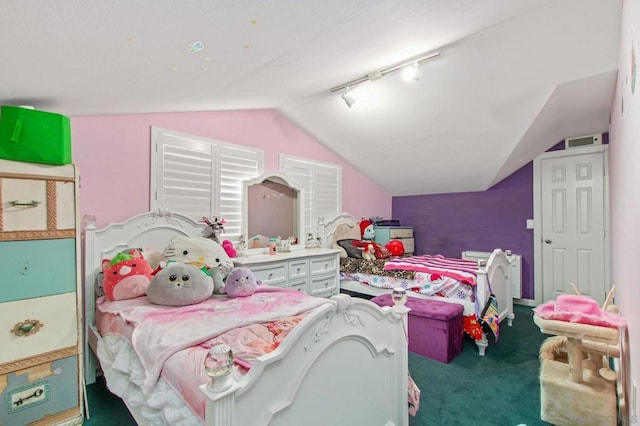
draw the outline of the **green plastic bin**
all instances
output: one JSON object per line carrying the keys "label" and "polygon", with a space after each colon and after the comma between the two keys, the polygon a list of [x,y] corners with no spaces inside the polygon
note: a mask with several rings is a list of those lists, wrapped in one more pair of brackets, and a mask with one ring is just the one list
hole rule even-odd
{"label": "green plastic bin", "polygon": [[71,138],[70,119],[64,115],[21,107],[9,106],[1,106],[0,111],[0,158],[17,161],[62,165],[71,163]]}

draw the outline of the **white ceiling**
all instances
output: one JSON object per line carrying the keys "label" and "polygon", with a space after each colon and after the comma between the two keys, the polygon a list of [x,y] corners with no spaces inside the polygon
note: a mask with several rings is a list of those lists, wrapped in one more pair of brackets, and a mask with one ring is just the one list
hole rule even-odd
{"label": "white ceiling", "polygon": [[[565,137],[606,131],[617,70],[621,0],[137,0],[1,0],[0,9],[0,105],[27,105],[72,116],[239,109],[274,108],[393,195],[478,191],[489,188]],[[357,102],[351,109],[330,89],[362,76],[433,51],[440,55],[420,64],[420,81],[404,82],[396,71],[377,81],[367,81],[349,90]],[[199,40],[204,49],[190,54],[186,47]]]}

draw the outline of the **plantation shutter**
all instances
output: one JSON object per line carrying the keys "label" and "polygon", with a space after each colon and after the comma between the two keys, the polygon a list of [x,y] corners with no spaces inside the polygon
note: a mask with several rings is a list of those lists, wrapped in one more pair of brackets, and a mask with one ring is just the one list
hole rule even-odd
{"label": "plantation shutter", "polygon": [[219,156],[220,162],[219,166],[220,174],[219,197],[220,202],[218,210],[220,217],[225,219],[223,239],[238,241],[242,231],[243,199],[242,201],[243,181],[257,178],[262,172],[262,153],[252,149],[229,145],[222,145]]}
{"label": "plantation shutter", "polygon": [[315,230],[313,218],[313,199],[312,176],[313,175],[312,164],[309,162],[282,155],[280,156],[280,171],[290,178],[295,184],[303,190],[303,209],[302,216],[304,223],[304,232],[305,236],[311,232],[315,236]]}
{"label": "plantation shutter", "polygon": [[324,217],[327,221],[339,215],[342,211],[341,201],[342,197],[341,190],[342,186],[341,181],[341,167],[332,165],[315,163],[314,166],[313,185],[314,189],[314,219],[314,227],[318,217]]}
{"label": "plantation shutter", "polygon": [[155,179],[155,188],[152,192],[152,210],[161,209],[182,213],[196,220],[201,220],[202,216],[209,217],[213,215],[216,180],[214,173],[215,156],[214,145],[209,141],[156,128],[152,128],[152,140],[154,144],[152,152],[152,187]]}
{"label": "plantation shutter", "polygon": [[263,163],[263,151],[254,149],[152,127],[152,139],[151,184],[152,188],[151,210],[163,209],[184,214],[199,222],[203,216],[210,218],[216,216],[225,220],[223,239],[237,241],[241,232],[242,216],[242,181],[255,178],[262,173]]}
{"label": "plantation shutter", "polygon": [[341,213],[341,174],[342,170],[340,166],[320,163],[288,156],[280,155],[280,171],[287,175],[297,185],[304,190],[304,214],[305,234],[310,233],[317,237],[317,221],[319,217],[330,219]]}

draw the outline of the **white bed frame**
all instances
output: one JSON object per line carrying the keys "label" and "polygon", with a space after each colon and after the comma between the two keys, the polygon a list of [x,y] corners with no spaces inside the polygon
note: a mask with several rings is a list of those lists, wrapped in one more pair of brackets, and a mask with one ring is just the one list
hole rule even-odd
{"label": "white bed frame", "polygon": [[[514,318],[512,293],[510,279],[511,270],[510,263],[510,257],[500,249],[495,249],[486,261],[478,260],[477,285],[477,297],[479,309],[482,309],[492,292],[497,298],[500,311],[499,317],[501,322],[505,319],[510,327]],[[360,220],[347,213],[343,213],[327,222],[321,217],[318,224],[318,234],[321,238],[323,247],[332,247],[333,241],[333,235],[337,227],[342,224],[346,224],[357,227]],[[391,290],[373,287],[354,281],[340,279],[340,290],[371,296],[376,296],[390,292]],[[458,303],[463,305],[465,316],[476,312],[475,304],[463,301],[409,292],[410,296],[429,299],[434,299],[450,303]],[[480,355],[484,357],[488,344],[487,333],[483,333],[482,340],[475,340]],[[488,287],[491,282],[491,291]]]}
{"label": "white bed frame", "polygon": [[[199,388],[208,397],[206,407],[206,426],[291,425],[379,425],[383,426],[408,425],[408,351],[406,331],[406,314],[408,309],[403,305],[382,309],[368,301],[343,295],[338,295],[328,299],[328,303],[310,313],[289,335],[276,350],[257,359],[250,371],[224,393],[211,393],[205,384]],[[101,337],[95,326],[95,311],[94,282],[103,258],[110,258],[120,250],[131,247],[147,247],[163,248],[173,235],[203,236],[204,226],[182,215],[165,212],[148,212],[99,230],[90,222],[84,227],[85,247],[85,265],[86,371],[86,383],[93,383],[99,365],[95,355]],[[138,410],[127,404],[138,424],[148,424]]]}

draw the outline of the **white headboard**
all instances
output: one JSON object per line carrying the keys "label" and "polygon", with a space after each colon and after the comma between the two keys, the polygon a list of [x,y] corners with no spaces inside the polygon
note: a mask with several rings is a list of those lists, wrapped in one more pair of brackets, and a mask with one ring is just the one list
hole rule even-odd
{"label": "white headboard", "polygon": [[321,239],[322,247],[328,248],[332,248],[333,239],[333,235],[337,227],[342,224],[346,224],[357,227],[360,220],[349,214],[349,213],[344,212],[328,221],[325,221],[322,217],[319,221],[318,226],[318,234]]}
{"label": "white headboard", "polygon": [[101,271],[102,259],[111,258],[123,249],[132,248],[152,247],[159,250],[164,249],[173,236],[188,236],[197,237],[206,236],[206,225],[197,222],[183,215],[166,211],[144,212],[132,217],[121,223],[115,223],[101,229],[97,229],[92,222],[88,222],[89,217],[85,215],[84,238],[84,284],[85,306],[85,319],[88,324],[93,324],[95,319],[95,294],[94,285],[97,274]]}

